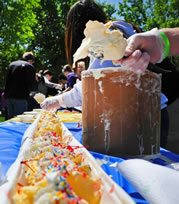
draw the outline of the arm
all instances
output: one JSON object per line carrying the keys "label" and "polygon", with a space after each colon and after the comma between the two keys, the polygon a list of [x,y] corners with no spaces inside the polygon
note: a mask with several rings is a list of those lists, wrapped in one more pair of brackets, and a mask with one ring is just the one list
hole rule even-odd
{"label": "arm", "polygon": [[179,27],[177,28],[167,28],[161,29],[158,31],[164,32],[168,38],[168,39],[170,43],[170,47],[169,56],[172,56],[179,55]]}
{"label": "arm", "polygon": [[69,87],[67,88],[62,92],[64,93],[69,91],[73,88]]}
{"label": "arm", "polygon": [[81,85],[82,87],[81,81],[76,84],[75,84],[74,88],[70,90],[71,91],[62,94],[58,96],[52,97],[47,98],[41,105],[42,108],[46,110],[56,109],[60,108],[60,106],[64,107],[68,107],[81,106],[82,102],[82,90]]}
{"label": "arm", "polygon": [[58,88],[59,90],[60,86],[61,85],[54,83],[50,82],[46,77],[44,77],[44,81],[46,86],[50,88]]}
{"label": "arm", "polygon": [[69,107],[80,106],[82,105],[82,83],[80,80],[79,82],[75,84],[73,88],[69,91],[61,95],[63,95],[64,102],[68,108]]}
{"label": "arm", "polygon": [[139,71],[137,70],[144,71],[147,67],[149,63],[149,62],[156,63],[160,62],[165,58],[166,46],[164,40],[160,34],[160,32],[164,32],[168,39],[170,44],[169,54],[170,56],[179,54],[179,50],[177,49],[179,46],[179,28],[166,28],[160,30],[154,29],[150,31],[133,35],[127,41],[128,43],[125,54],[128,58],[120,60],[119,59],[119,63],[123,66],[132,67],[130,68],[134,71]]}

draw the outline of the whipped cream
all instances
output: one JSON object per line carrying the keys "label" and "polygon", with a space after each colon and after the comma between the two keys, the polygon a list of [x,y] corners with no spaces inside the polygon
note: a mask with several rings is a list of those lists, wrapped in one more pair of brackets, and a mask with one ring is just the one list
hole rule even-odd
{"label": "whipped cream", "polygon": [[105,24],[101,23],[97,21],[93,21],[89,20],[84,31],[84,33],[85,37],[82,42],[81,46],[77,49],[76,53],[73,55],[74,59],[74,63],[80,59],[90,56],[100,59],[103,61],[106,60],[117,60],[121,59],[124,55],[126,46],[127,46],[127,42],[125,38],[123,38],[123,34],[118,30],[109,30],[109,29],[112,25],[111,21]]}

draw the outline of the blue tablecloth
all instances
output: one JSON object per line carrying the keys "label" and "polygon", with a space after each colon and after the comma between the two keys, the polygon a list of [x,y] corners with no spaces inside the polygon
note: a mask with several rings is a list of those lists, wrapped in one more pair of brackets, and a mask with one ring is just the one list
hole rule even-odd
{"label": "blue tablecloth", "polygon": [[[29,126],[31,124],[16,122],[2,122],[4,123],[0,123],[0,161],[2,164],[1,172],[1,176],[3,179],[8,169],[12,164],[15,160],[18,154],[21,144],[21,140],[23,135],[25,131]],[[113,167],[109,166],[112,164],[116,162],[121,162],[125,159],[123,158],[114,157],[93,152],[89,152],[99,161],[101,161],[102,165],[101,166],[107,174],[111,176],[114,181],[118,184],[133,198],[135,202],[139,204],[142,204],[149,203],[143,199],[143,198],[129,182]],[[170,163],[177,162],[179,162],[179,155],[177,155],[171,152],[161,148],[160,153],[158,156],[151,159],[151,162],[156,163],[162,165],[166,165]],[[77,128],[77,123],[65,123],[66,126],[71,132],[79,142],[82,142],[82,130],[81,128]]]}
{"label": "blue tablecloth", "polygon": [[23,135],[24,135],[25,130],[29,127],[30,124],[25,123],[9,122],[2,122],[4,123],[0,123],[0,161],[2,165],[1,170],[1,178],[5,178],[4,177],[7,171],[12,164],[16,159],[18,155],[21,144],[21,140]]}

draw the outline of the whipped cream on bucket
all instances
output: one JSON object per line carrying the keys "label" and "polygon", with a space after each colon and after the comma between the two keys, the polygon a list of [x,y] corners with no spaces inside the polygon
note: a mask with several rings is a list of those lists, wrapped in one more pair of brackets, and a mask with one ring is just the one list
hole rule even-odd
{"label": "whipped cream on bucket", "polygon": [[112,22],[110,20],[108,23],[104,24],[97,21],[93,21],[89,20],[84,31],[84,33],[85,37],[82,42],[81,45],[73,56],[74,58],[74,63],[80,59],[90,56],[101,59],[101,61],[108,60],[117,60],[121,59],[124,55],[126,46],[127,46],[127,42],[125,38],[123,38],[123,34],[118,30],[110,30],[108,29],[112,26]]}

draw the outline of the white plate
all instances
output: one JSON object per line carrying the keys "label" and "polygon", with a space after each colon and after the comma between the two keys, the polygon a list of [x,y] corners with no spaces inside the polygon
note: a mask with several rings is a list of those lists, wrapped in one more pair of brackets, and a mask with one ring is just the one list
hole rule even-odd
{"label": "white plate", "polygon": [[28,122],[32,121],[33,118],[34,120],[34,115],[18,115],[17,117],[21,119],[22,122]]}
{"label": "white plate", "polygon": [[43,110],[41,109],[33,109],[33,112],[41,112]]}
{"label": "white plate", "polygon": [[23,112],[24,115],[35,115],[39,113],[37,112],[33,112],[27,111],[29,112]]}

